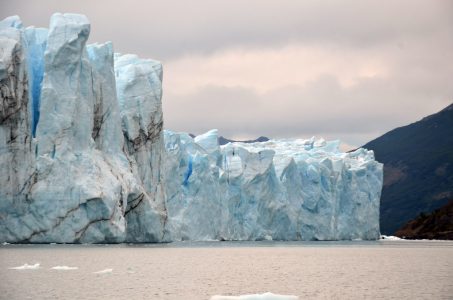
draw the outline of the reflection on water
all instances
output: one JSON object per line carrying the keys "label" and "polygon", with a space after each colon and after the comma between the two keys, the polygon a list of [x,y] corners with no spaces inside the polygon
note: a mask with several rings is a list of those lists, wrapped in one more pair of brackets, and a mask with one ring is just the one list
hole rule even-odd
{"label": "reflection on water", "polygon": [[[277,294],[297,295],[302,299],[344,298],[401,299],[449,299],[453,293],[453,242],[443,241],[380,241],[306,242],[185,242],[165,244],[75,245],[5,245],[0,247],[0,299],[165,299],[208,299],[214,295],[234,295],[270,292]],[[8,268],[39,263],[39,268],[13,270]]]}

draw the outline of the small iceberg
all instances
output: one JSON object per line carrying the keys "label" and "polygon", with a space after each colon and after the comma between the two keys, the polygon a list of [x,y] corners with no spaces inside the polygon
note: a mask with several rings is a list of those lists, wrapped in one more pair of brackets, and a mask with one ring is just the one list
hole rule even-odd
{"label": "small iceberg", "polygon": [[405,240],[396,236],[393,236],[381,235],[381,239],[384,240]]}
{"label": "small iceberg", "polygon": [[225,296],[217,295],[210,298],[210,300],[298,300],[299,298],[298,296],[288,295],[281,295],[273,294],[269,292],[262,294],[255,294],[236,296]]}
{"label": "small iceberg", "polygon": [[62,266],[55,266],[50,269],[57,270],[65,270],[63,271],[70,270],[77,270],[78,268],[78,267]]}
{"label": "small iceberg", "polygon": [[26,263],[25,264],[21,266],[13,267],[12,267],[8,269],[15,270],[35,270],[40,268],[40,263],[37,263],[33,265],[30,265]]}
{"label": "small iceberg", "polygon": [[112,273],[113,271],[113,269],[105,269],[103,270],[99,270],[101,271],[94,272],[94,274],[105,274]]}

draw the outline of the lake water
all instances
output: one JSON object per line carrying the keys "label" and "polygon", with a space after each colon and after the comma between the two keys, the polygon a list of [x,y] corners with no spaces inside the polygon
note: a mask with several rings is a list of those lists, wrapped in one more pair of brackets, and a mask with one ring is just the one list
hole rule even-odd
{"label": "lake water", "polygon": [[[271,292],[277,294],[297,295],[301,299],[453,299],[453,242],[441,241],[378,241],[374,242],[222,242],[200,243],[176,243],[161,245],[5,245],[0,247],[0,299],[201,299],[208,299],[215,294],[232,295]],[[26,264],[40,263],[40,268],[29,270],[13,270],[9,268]],[[55,266],[78,267],[74,270],[53,270]]]}

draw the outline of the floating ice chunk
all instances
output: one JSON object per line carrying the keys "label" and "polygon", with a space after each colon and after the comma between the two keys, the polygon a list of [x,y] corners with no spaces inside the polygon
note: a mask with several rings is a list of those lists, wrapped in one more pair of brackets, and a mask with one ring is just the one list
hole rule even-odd
{"label": "floating ice chunk", "polygon": [[221,296],[217,295],[210,298],[210,300],[298,300],[299,298],[300,297],[289,295],[280,295],[274,294],[267,292],[268,293],[260,294],[255,294],[236,296]]}
{"label": "floating ice chunk", "polygon": [[113,269],[112,269],[108,268],[110,269],[99,270],[101,271],[94,272],[94,274],[105,274],[112,273],[113,271]]}
{"label": "floating ice chunk", "polygon": [[33,265],[30,265],[26,263],[25,264],[21,266],[13,267],[12,267],[8,269],[15,270],[35,270],[40,268],[40,263],[37,263]]}
{"label": "floating ice chunk", "polygon": [[62,266],[55,266],[50,269],[57,270],[77,270],[78,268],[78,267]]}
{"label": "floating ice chunk", "polygon": [[381,239],[386,240],[405,240],[396,236],[393,236],[381,235]]}

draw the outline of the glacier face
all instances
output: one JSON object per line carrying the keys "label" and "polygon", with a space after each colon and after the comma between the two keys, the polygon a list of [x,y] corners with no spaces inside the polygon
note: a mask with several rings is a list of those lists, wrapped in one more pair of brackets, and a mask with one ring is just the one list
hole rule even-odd
{"label": "glacier face", "polygon": [[248,144],[244,143],[230,143],[220,147],[216,129],[192,139],[188,134],[165,131],[165,145],[168,157],[165,164],[167,178],[166,185],[168,219],[167,226],[172,240],[262,240],[266,239],[287,240],[332,240],[355,239],[379,239],[379,204],[382,182],[382,165],[374,160],[373,152],[361,149],[349,153],[340,153],[338,141],[327,142],[323,140],[272,140],[265,142]]}
{"label": "glacier face", "polygon": [[[150,168],[159,170],[163,151],[162,127],[153,126],[162,120],[161,113],[149,114],[153,109],[159,111],[161,104],[161,96],[154,87],[144,89],[141,82],[144,75],[154,78],[160,88],[161,76],[158,62],[154,62],[155,68],[144,68],[140,74],[126,70],[128,64],[135,65],[139,58],[133,58],[123,63],[121,67],[114,69],[114,55],[111,43],[86,45],[90,30],[90,24],[85,16],[72,14],[54,14],[51,19],[49,29],[31,28],[23,29],[18,17],[10,17],[0,24],[2,55],[0,67],[2,99],[1,105],[0,142],[1,185],[0,196],[0,240],[11,242],[85,242],[162,241],[164,233],[165,212],[161,207],[165,197],[154,188],[161,178],[149,176]],[[146,98],[140,111],[135,105],[119,105],[135,97],[133,90],[138,91]],[[131,148],[129,128],[152,128],[144,137],[134,137]],[[134,116],[141,111],[147,119],[134,117],[129,120],[123,132],[122,123],[128,115]]]}
{"label": "glacier face", "polygon": [[0,241],[42,243],[52,242],[75,243],[160,242],[182,240],[260,240],[264,239],[297,240],[379,239],[379,201],[382,184],[382,165],[375,161],[372,152],[361,149],[351,153],[340,153],[338,143],[321,140],[277,140],[251,144],[235,143],[219,146],[217,132],[213,130],[192,139],[188,134],[163,131],[162,96],[162,65],[157,61],[139,58],[135,55],[114,53],[112,43],[86,45],[91,25],[84,15],[56,13],[52,16],[49,28],[24,27],[17,15],[0,21]]}

